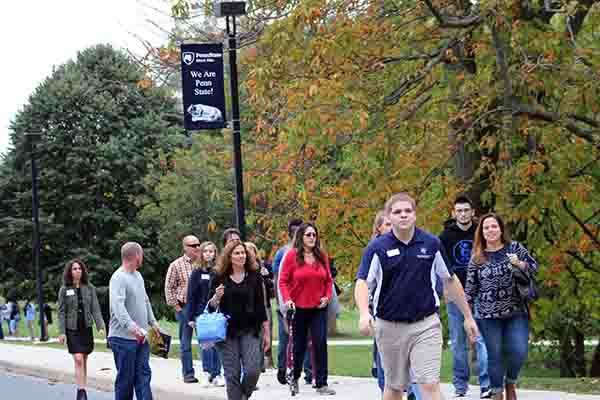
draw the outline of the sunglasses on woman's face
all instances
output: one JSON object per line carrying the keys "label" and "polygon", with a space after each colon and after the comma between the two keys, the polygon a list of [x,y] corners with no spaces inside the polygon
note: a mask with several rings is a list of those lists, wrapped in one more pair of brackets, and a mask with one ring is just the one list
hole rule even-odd
{"label": "sunglasses on woman's face", "polygon": [[305,233],[304,236],[307,237],[317,237],[317,234],[314,232],[307,232],[309,233]]}

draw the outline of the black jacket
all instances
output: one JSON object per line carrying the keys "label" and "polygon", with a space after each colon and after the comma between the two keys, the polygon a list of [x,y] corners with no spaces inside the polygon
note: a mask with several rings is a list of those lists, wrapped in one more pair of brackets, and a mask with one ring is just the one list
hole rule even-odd
{"label": "black jacket", "polygon": [[467,231],[462,230],[456,223],[455,219],[451,219],[445,222],[444,230],[439,237],[444,247],[448,261],[464,287],[466,283],[467,267],[471,256],[471,252],[473,245],[473,241],[476,228],[476,224],[474,222]]}
{"label": "black jacket", "polygon": [[198,316],[203,313],[208,301],[211,282],[214,277],[213,272],[207,269],[198,268],[194,270],[190,276],[188,283],[187,300],[184,310],[184,314],[186,322],[195,321]]}

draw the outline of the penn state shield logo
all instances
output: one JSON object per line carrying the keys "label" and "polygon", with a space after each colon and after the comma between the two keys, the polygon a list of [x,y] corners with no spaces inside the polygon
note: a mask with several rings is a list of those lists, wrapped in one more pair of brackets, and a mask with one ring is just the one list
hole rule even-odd
{"label": "penn state shield logo", "polygon": [[185,64],[189,66],[190,65],[194,62],[195,58],[195,56],[193,52],[186,52],[182,53],[182,60]]}
{"label": "penn state shield logo", "polygon": [[454,246],[453,253],[455,259],[458,265],[463,265],[463,266],[468,264],[471,256],[472,246],[472,240],[461,240]]}

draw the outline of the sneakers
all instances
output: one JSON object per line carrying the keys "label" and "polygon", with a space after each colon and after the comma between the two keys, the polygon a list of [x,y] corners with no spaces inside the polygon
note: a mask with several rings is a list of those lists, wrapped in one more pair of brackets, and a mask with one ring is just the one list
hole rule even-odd
{"label": "sneakers", "polygon": [[481,388],[481,392],[480,397],[482,399],[488,399],[492,398],[492,393],[491,388],[487,387],[488,388]]}
{"label": "sneakers", "polygon": [[212,380],[212,384],[217,387],[224,387],[225,385],[225,381],[221,375],[217,376]]}
{"label": "sneakers", "polygon": [[291,394],[293,396],[299,393],[299,389],[298,380],[294,380],[290,388]]}
{"label": "sneakers", "polygon": [[318,388],[317,387],[316,392],[320,395],[334,395],[336,394],[335,390],[332,389],[327,386],[323,386]]}
{"label": "sneakers", "polygon": [[458,392],[456,392],[454,396],[454,398],[464,398],[466,397],[466,393]]}
{"label": "sneakers", "polygon": [[193,376],[186,376],[188,377],[184,377],[184,383],[198,383],[199,381],[198,379]]}

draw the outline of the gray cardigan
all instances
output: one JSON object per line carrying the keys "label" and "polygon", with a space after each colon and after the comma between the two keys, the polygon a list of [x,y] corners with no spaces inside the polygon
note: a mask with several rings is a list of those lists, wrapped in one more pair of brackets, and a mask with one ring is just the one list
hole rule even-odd
{"label": "gray cardigan", "polygon": [[[58,322],[60,334],[65,334],[65,329],[74,330],[78,329],[77,321],[78,317],[78,300],[74,286],[62,286],[59,291],[58,300]],[[105,325],[102,316],[95,288],[91,283],[87,285],[81,285],[80,289],[83,301],[84,313],[84,321],[86,327],[92,327],[92,320],[94,321],[98,330],[105,330]]]}

